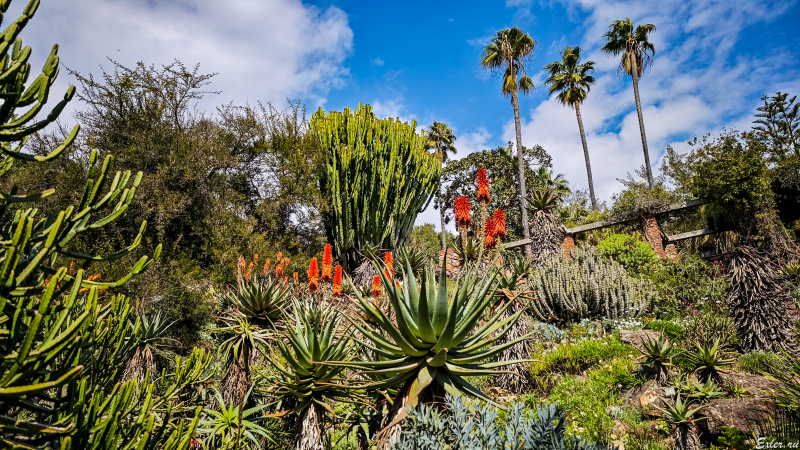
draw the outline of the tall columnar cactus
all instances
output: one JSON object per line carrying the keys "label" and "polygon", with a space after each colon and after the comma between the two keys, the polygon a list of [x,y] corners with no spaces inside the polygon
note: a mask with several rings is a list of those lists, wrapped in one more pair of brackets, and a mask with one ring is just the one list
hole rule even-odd
{"label": "tall columnar cactus", "polygon": [[564,254],[542,260],[540,269],[535,271],[530,283],[535,290],[538,298],[531,303],[531,309],[540,321],[575,321],[588,318],[617,318],[637,315],[649,307],[653,300],[652,289],[648,289],[646,281],[629,276],[622,266],[612,261],[604,261],[594,248],[574,248],[569,259]]}
{"label": "tall columnar cactus", "polygon": [[410,234],[417,214],[425,208],[438,188],[441,169],[438,159],[424,150],[422,137],[415,132],[416,123],[407,124],[395,119],[377,119],[369,105],[361,105],[354,111],[348,108],[342,112],[330,111],[327,115],[320,109],[314,115],[311,122],[311,131],[317,138],[325,155],[326,167],[320,171],[320,186],[324,195],[331,201],[332,209],[323,217],[326,231],[340,260],[345,262],[345,271],[351,271],[362,261],[358,253],[368,245],[389,250],[399,248]]}
{"label": "tall columnar cactus", "polygon": [[[154,383],[146,382],[137,388],[133,382],[111,386],[137,344],[127,336],[126,309],[114,306],[125,300],[100,301],[98,291],[118,286],[152,265],[152,260],[143,256],[124,277],[104,283],[84,276],[90,262],[124,258],[140,244],[145,222],[130,246],[108,256],[77,252],[70,246],[75,237],[83,232],[102,227],[127,210],[142,174],[112,172],[110,155],[99,165],[94,151],[87,166],[89,178],[79,203],[51,216],[41,217],[31,203],[52,194],[53,190],[19,196],[15,186],[0,195],[0,334],[0,448],[38,448],[43,445],[64,448],[187,448],[196,424],[175,427],[169,419],[174,402],[169,397],[181,383],[169,377]],[[19,18],[0,33],[0,98],[4,99],[0,109],[0,178],[9,173],[15,160],[42,163],[57,157],[74,141],[79,128],[75,127],[63,143],[47,155],[34,155],[22,151],[27,138],[54,121],[74,94],[73,86],[46,116],[40,115],[59,70],[58,46],[54,46],[40,74],[29,84],[31,48],[23,47],[18,35],[37,10],[40,1],[30,0]],[[187,385],[197,380],[210,361],[198,353],[184,366]],[[83,268],[73,273],[62,266],[69,261],[80,261]],[[1,0],[0,22],[11,4],[10,0]],[[12,207],[25,202],[25,208]]]}

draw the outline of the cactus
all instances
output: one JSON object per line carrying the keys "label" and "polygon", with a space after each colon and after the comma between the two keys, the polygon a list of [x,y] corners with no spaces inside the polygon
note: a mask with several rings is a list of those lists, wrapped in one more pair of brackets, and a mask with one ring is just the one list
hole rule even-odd
{"label": "cactus", "polygon": [[354,270],[362,260],[358,253],[368,245],[389,250],[399,248],[409,236],[417,214],[425,208],[438,188],[441,169],[439,160],[424,150],[424,138],[415,132],[416,123],[407,124],[395,119],[377,119],[369,105],[361,105],[354,111],[348,108],[341,112],[329,112],[326,116],[320,108],[310,122],[310,130],[317,139],[325,155],[326,165],[320,172],[320,188],[333,207],[323,217],[328,238],[347,272]]}
{"label": "cactus", "polygon": [[[102,281],[85,275],[91,262],[119,259],[133,252],[140,243],[147,223],[143,223],[129,246],[109,255],[77,252],[71,245],[78,234],[103,227],[127,211],[142,176],[112,171],[113,157],[107,156],[100,164],[94,151],[88,159],[88,180],[79,203],[48,217],[41,217],[31,204],[54,193],[53,189],[21,196],[14,187],[0,195],[0,215],[4,224],[0,236],[0,433],[0,448],[123,449],[142,448],[187,449],[197,426],[200,410],[186,407],[182,397],[189,386],[201,380],[210,360],[198,350],[183,362],[177,360],[175,374],[164,374],[154,381],[147,375],[139,385],[133,382],[114,384],[140,342],[129,327],[130,307],[123,296],[100,299],[99,291],[119,286],[152,265],[154,261],[146,256],[133,263],[129,272],[118,280]],[[28,137],[54,122],[75,93],[74,85],[45,117],[40,116],[59,71],[58,47],[54,45],[39,76],[29,83],[31,47],[23,46],[18,36],[39,7],[39,0],[30,0],[18,19],[0,33],[0,98],[4,99],[0,111],[0,178],[11,173],[16,159],[33,164],[44,163],[59,156],[71,145],[80,129],[76,126],[59,146],[47,155],[25,153],[22,149]],[[61,264],[76,259],[82,267],[74,272]],[[8,10],[11,0],[0,1],[0,21]],[[173,417],[174,413],[193,414],[195,419],[188,422]],[[160,245],[153,257],[159,257]]]}
{"label": "cactus", "polygon": [[593,247],[574,248],[569,259],[562,253],[558,256],[545,259],[541,262],[541,268],[534,273],[530,282],[531,286],[536,292],[538,299],[531,302],[531,309],[538,320],[551,322],[562,321],[577,321],[588,318],[616,318],[634,316],[650,307],[654,299],[653,290],[649,288],[646,281],[630,277],[622,266],[612,261],[605,261]]}

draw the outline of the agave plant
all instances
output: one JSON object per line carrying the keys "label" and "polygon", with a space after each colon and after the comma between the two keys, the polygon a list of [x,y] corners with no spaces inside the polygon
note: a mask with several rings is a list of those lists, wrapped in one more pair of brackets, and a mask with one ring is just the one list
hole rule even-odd
{"label": "agave plant", "polygon": [[[468,270],[461,285],[449,286],[443,263],[438,286],[432,269],[428,270],[419,288],[409,266],[405,270],[405,283],[402,289],[379,270],[395,317],[395,321],[355,292],[361,310],[377,325],[377,330],[358,319],[348,318],[367,341],[361,343],[381,358],[377,362],[347,362],[343,365],[390,377],[360,387],[365,388],[379,388],[393,386],[403,386],[390,411],[391,426],[398,423],[405,413],[406,405],[417,405],[423,392],[435,398],[443,396],[444,391],[456,395],[468,395],[491,401],[486,395],[466,380],[466,376],[503,374],[499,367],[526,361],[505,361],[481,363],[529,336],[524,336],[501,345],[494,345],[495,341],[503,337],[511,328],[522,312],[502,318],[509,304],[499,309],[486,320],[485,313],[493,301],[497,273],[496,269],[479,284],[473,271]],[[392,429],[392,439],[396,439],[399,429]],[[452,300],[448,298],[448,291],[453,292]],[[477,325],[480,319],[485,319],[482,325]]]}
{"label": "agave plant", "polygon": [[[266,440],[271,443],[276,444],[274,439],[265,428],[258,423],[266,420],[266,416],[258,416],[259,412],[266,408],[266,404],[246,409],[240,411],[241,405],[234,404],[229,406],[225,403],[220,392],[215,393],[216,400],[219,404],[219,411],[208,409],[204,410],[206,418],[201,421],[197,431],[201,436],[201,444],[203,449],[224,450],[246,450],[262,448],[261,441]],[[247,391],[244,401],[245,405],[252,391]]]}
{"label": "agave plant", "polygon": [[144,313],[140,314],[138,320],[130,324],[130,334],[129,339],[135,340],[137,343],[133,356],[127,364],[123,372],[122,381],[132,380],[140,383],[143,379],[145,374],[149,372],[152,382],[158,374],[153,353],[153,350],[158,350],[167,341],[164,337],[167,331],[175,322],[168,323],[159,312],[151,319]]}
{"label": "agave plant", "polygon": [[697,343],[695,344],[696,352],[689,353],[688,357],[694,366],[699,378],[703,381],[711,380],[719,385],[722,382],[720,372],[724,372],[723,367],[729,366],[736,361],[734,358],[726,358],[727,354],[721,346],[719,339],[715,339],[712,345],[708,346]]}
{"label": "agave plant", "polygon": [[229,289],[225,294],[225,299],[250,321],[265,327],[275,327],[278,320],[283,314],[284,309],[288,306],[292,289],[285,280],[280,280],[271,276],[260,278],[254,276],[250,279],[240,278],[237,290]]}
{"label": "agave plant", "polygon": [[[243,403],[246,398],[246,393],[251,385],[254,358],[266,345],[271,335],[270,331],[262,329],[243,315],[234,311],[220,316],[223,326],[216,328],[216,332],[229,337],[222,342],[218,348],[218,356],[221,361],[226,361],[227,367],[220,384],[221,390],[221,397],[226,404]],[[212,401],[212,407],[222,407],[222,405]]]}
{"label": "agave plant", "polygon": [[642,356],[644,359],[643,365],[650,366],[657,382],[662,383],[668,381],[669,377],[669,367],[673,367],[672,360],[674,353],[674,346],[663,336],[659,339],[648,339],[642,342],[644,349]]}
{"label": "agave plant", "polygon": [[691,402],[684,403],[679,393],[675,401],[674,405],[667,405],[664,409],[656,407],[664,414],[667,422],[673,426],[673,435],[675,442],[675,448],[682,450],[700,450],[702,447],[697,436],[694,423],[701,419],[695,419],[693,416],[705,406],[691,409]]}
{"label": "agave plant", "polygon": [[279,376],[269,392],[281,399],[281,404],[293,403],[292,407],[285,411],[300,415],[300,428],[296,434],[296,449],[301,450],[322,449],[326,448],[326,434],[324,428],[325,410],[333,416],[334,412],[330,404],[331,400],[350,402],[355,401],[350,390],[342,386],[340,376],[346,367],[339,365],[318,364],[322,361],[333,360],[343,362],[348,362],[354,352],[349,337],[350,326],[341,330],[341,317],[339,313],[326,304],[310,305],[293,302],[294,326],[288,328],[285,338],[276,341],[277,348],[282,358],[269,358],[270,363],[277,369]]}
{"label": "agave plant", "polygon": [[423,274],[428,262],[428,257],[425,252],[425,251],[419,248],[410,246],[399,247],[397,254],[397,259],[401,266],[402,267],[409,265],[416,276],[420,276]]}

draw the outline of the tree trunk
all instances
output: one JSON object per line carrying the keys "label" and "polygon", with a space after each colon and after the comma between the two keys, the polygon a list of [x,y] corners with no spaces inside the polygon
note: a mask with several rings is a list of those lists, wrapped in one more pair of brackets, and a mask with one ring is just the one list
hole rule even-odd
{"label": "tree trunk", "polygon": [[635,57],[632,60],[632,71],[631,71],[633,82],[634,94],[640,128],[641,137],[645,159],[645,167],[650,190],[654,189],[654,181],[652,173],[650,159],[648,149],[641,105],[638,86],[638,69]]}
{"label": "tree trunk", "polygon": [[312,402],[302,413],[300,424],[300,428],[296,437],[295,450],[325,450],[325,436],[322,424],[323,411],[320,406]]}
{"label": "tree trunk", "polygon": [[[514,113],[516,136],[520,190],[520,205],[522,216],[522,225],[524,233],[524,238],[529,241],[530,235],[528,219],[527,200],[524,154],[523,150],[521,134],[521,126],[517,90],[513,89],[511,93],[512,97],[512,105]],[[526,255],[529,259],[532,255],[532,249],[530,244],[526,244],[525,249]]]}
{"label": "tree trunk", "polygon": [[442,248],[446,253],[447,247],[446,235],[445,222],[445,206],[443,200],[441,183],[440,182],[439,191],[439,205],[441,225],[441,232]]}
{"label": "tree trunk", "polygon": [[588,147],[581,115],[580,110],[580,103],[575,101],[575,107],[584,154],[587,172],[588,180],[592,209],[596,211],[598,209],[593,183],[593,179],[589,156]]}

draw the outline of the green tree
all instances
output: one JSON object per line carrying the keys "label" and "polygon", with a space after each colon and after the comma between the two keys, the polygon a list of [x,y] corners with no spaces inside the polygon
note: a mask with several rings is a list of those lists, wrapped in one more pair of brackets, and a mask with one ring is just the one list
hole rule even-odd
{"label": "green tree", "polygon": [[[453,205],[455,198],[462,196],[475,197],[477,172],[480,167],[486,167],[490,180],[491,201],[487,208],[491,211],[499,208],[505,210],[509,240],[521,238],[524,234],[522,211],[520,204],[520,189],[518,165],[510,146],[472,153],[461,159],[452,161],[446,167],[442,177],[443,183],[447,183],[443,197],[446,205]],[[542,147],[537,146],[531,149],[524,148],[523,153],[526,178],[538,183],[537,173],[531,169],[531,165],[550,166],[550,157]],[[451,219],[447,215],[446,222]]]}
{"label": "green tree", "polygon": [[[427,129],[427,141],[424,143],[426,148],[434,151],[434,155],[439,159],[442,168],[448,159],[448,153],[456,154],[456,149],[454,145],[456,137],[451,129],[446,123],[434,121],[432,125]],[[440,212],[442,250],[447,250],[447,245],[445,227],[445,207],[442,201],[442,192],[443,188],[442,183],[440,183],[435,205]]]}
{"label": "green tree", "polygon": [[548,77],[545,83],[550,85],[549,94],[558,93],[557,97],[559,102],[575,109],[583,148],[587,172],[592,209],[597,211],[597,203],[594,188],[588,148],[579,105],[585,100],[587,94],[596,80],[591,74],[594,70],[594,61],[587,61],[581,64],[580,56],[581,48],[566,46],[562,53],[562,60],[547,64],[544,68],[548,73]]}
{"label": "green tree", "polygon": [[[435,257],[438,253],[438,237],[433,224],[426,223],[426,224],[415,226],[410,235],[407,243],[408,245],[424,252],[429,257]],[[445,231],[445,238],[449,237]]]}
{"label": "green tree", "polygon": [[[493,72],[500,73],[502,78],[502,91],[504,96],[510,96],[514,114],[515,123],[519,189],[520,198],[519,202],[522,218],[523,234],[526,239],[530,237],[526,199],[527,195],[526,184],[526,171],[524,153],[522,142],[521,127],[518,96],[518,90],[524,94],[529,93],[534,87],[533,81],[527,75],[525,69],[525,62],[532,54],[535,43],[532,37],[517,27],[499,30],[488,46],[484,48],[482,56],[481,65]],[[526,244],[526,253],[529,258],[532,254],[531,246]]]}
{"label": "green tree", "polygon": [[636,105],[645,160],[645,165],[648,183],[650,188],[654,188],[654,183],[647,143],[639,93],[638,82],[645,68],[652,64],[652,56],[656,50],[653,45],[648,39],[648,35],[657,28],[652,24],[639,25],[635,26],[629,17],[625,19],[613,22],[604,36],[607,40],[602,49],[608,54],[615,56],[621,56],[620,68],[626,74],[632,77]]}
{"label": "green tree", "polygon": [[329,241],[346,271],[354,270],[362,261],[360,252],[368,246],[391,250],[401,247],[409,236],[417,215],[428,205],[440,183],[441,165],[439,160],[424,149],[424,139],[415,132],[416,122],[402,123],[394,119],[377,119],[369,105],[361,105],[354,111],[347,107],[343,112],[330,111],[327,115],[320,108],[311,120],[310,127],[325,157],[324,167],[318,172],[321,191],[332,207],[322,216]]}
{"label": "green tree", "polygon": [[767,146],[770,156],[770,160],[777,162],[786,159],[791,152],[796,156],[800,156],[800,103],[795,103],[796,96],[789,98],[787,93],[778,92],[773,96],[769,97],[765,95],[761,99],[765,104],[757,108],[758,111],[753,129],[759,140]]}

